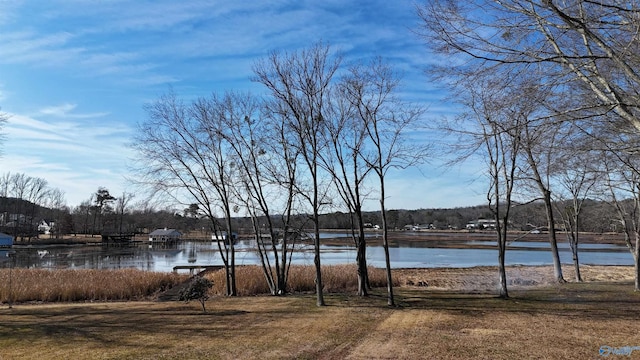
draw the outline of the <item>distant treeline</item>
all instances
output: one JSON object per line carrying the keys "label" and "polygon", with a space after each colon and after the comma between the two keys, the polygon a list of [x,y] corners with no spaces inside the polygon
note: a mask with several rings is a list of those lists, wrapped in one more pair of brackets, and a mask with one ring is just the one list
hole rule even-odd
{"label": "distant treeline", "polygon": [[[34,204],[26,200],[12,198],[0,197],[0,231],[18,237],[35,237],[38,233],[38,227],[43,221],[53,226],[46,236],[41,229],[39,237],[53,237],[70,234],[99,235],[105,233],[145,233],[158,228],[174,228],[184,232],[201,232],[203,236],[210,233],[211,222],[200,216],[189,213],[187,209],[181,210],[164,209],[160,210],[130,208],[122,214],[110,208],[95,209],[95,207],[79,206],[72,208],[52,209]],[[441,230],[452,229],[464,229],[469,222],[480,219],[493,219],[489,207],[481,205],[448,209],[388,210],[389,229],[394,230],[403,230],[406,225],[417,225]],[[580,226],[581,231],[598,233],[619,231],[619,224],[610,205],[606,202],[586,200]],[[534,203],[514,206],[511,227],[515,230],[528,230],[547,227],[543,203]],[[338,211],[321,215],[320,226],[326,229],[348,229],[352,227],[349,213]],[[239,232],[251,232],[251,219],[247,217],[234,217],[233,226]],[[379,211],[364,212],[364,220],[371,228],[380,223]],[[306,215],[299,215],[296,222],[300,228],[311,227],[310,218]],[[98,217],[92,212],[101,211]]]}
{"label": "distant treeline", "polygon": [[[418,225],[441,230],[452,229],[465,229],[469,222],[480,219],[494,219],[488,206],[484,205],[475,206],[445,209],[389,210],[387,216],[389,223],[389,228],[393,230],[401,230],[407,225]],[[586,200],[584,206],[580,227],[581,231],[601,233],[621,230],[619,223],[610,204],[600,201]],[[544,206],[540,201],[513,207],[512,211],[510,228],[514,230],[530,230],[534,228],[545,228],[547,224]],[[321,227],[329,229],[349,228],[349,218],[348,214],[338,212],[326,214],[321,218]],[[366,212],[365,221],[374,225],[379,222],[379,212]],[[562,219],[558,216],[558,223]]]}

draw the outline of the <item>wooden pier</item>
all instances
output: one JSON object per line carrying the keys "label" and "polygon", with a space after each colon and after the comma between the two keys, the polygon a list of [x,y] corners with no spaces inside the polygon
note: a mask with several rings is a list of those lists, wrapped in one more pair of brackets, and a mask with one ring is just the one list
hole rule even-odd
{"label": "wooden pier", "polygon": [[189,270],[190,275],[194,275],[194,271],[198,270],[199,272],[204,271],[218,270],[223,268],[223,266],[221,265],[178,265],[173,267],[173,272],[176,273],[180,270]]}

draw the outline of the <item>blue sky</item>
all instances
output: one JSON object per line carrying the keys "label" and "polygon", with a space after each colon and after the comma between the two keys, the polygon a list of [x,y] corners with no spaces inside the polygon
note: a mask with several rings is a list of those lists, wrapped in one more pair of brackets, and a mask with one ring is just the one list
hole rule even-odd
{"label": "blue sky", "polygon": [[[0,172],[18,172],[47,179],[50,185],[64,191],[69,205],[74,206],[87,199],[101,186],[106,187],[115,195],[133,190],[125,179],[132,154],[127,146],[137,123],[145,119],[143,106],[171,88],[184,98],[209,95],[213,91],[238,90],[259,94],[263,89],[250,81],[252,63],[274,50],[296,50],[322,40],[344,54],[346,63],[381,55],[403,74],[403,97],[428,107],[427,117],[436,118],[450,111],[437,87],[430,84],[423,71],[431,58],[420,40],[412,31],[418,25],[413,1],[202,1],[168,1],[79,0],[20,1],[2,0],[0,6],[0,108],[11,116],[4,131],[7,135],[0,160]],[[486,201],[479,171],[462,166],[443,172],[438,159],[432,159],[430,166],[390,174],[388,207],[409,209],[477,205]]]}

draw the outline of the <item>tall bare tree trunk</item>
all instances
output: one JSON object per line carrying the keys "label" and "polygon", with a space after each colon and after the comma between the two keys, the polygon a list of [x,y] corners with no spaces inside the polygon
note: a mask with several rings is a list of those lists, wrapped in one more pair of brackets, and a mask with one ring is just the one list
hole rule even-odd
{"label": "tall bare tree trunk", "polygon": [[636,291],[640,291],[640,236],[636,231],[635,245],[634,254],[633,252],[634,257],[635,275],[634,290]]}
{"label": "tall bare tree trunk", "polygon": [[[501,208],[499,199],[501,198],[501,193],[499,183],[499,176],[500,170],[498,166],[499,164],[492,160],[491,164],[494,168],[492,176],[495,185],[493,189],[495,198],[498,199],[495,204],[494,210],[494,218],[496,222],[496,227],[498,251],[498,286],[499,298],[506,299],[509,297],[507,284],[506,273],[505,260],[507,240],[507,224],[501,221],[500,208]],[[507,190],[506,198],[507,204],[505,220],[508,220],[508,215],[510,203],[511,190]]]}
{"label": "tall bare tree trunk", "polygon": [[319,217],[316,209],[314,216],[314,262],[316,273],[315,283],[316,287],[316,302],[317,306],[324,306],[325,304],[323,294],[323,287],[321,266],[320,251],[320,242],[319,221]]}
{"label": "tall bare tree trunk", "polygon": [[385,192],[384,175],[380,174],[380,193],[381,215],[383,230],[383,245],[385,257],[386,272],[387,284],[387,304],[390,306],[395,306],[393,283],[391,268],[389,249],[388,234],[388,229],[386,212],[385,203]]}
{"label": "tall bare tree trunk", "polygon": [[227,233],[224,242],[228,242],[228,245],[224,244],[227,251],[227,255],[228,263],[225,267],[227,279],[227,296],[237,296],[236,280],[235,273],[235,240],[233,235],[231,219],[231,210],[230,205],[227,199],[223,201],[224,205],[225,221],[226,231]]}
{"label": "tall bare tree trunk", "polygon": [[[581,276],[579,260],[579,223],[580,219],[578,214],[578,210],[574,210],[573,224],[569,224],[570,226],[569,232],[570,236],[570,245],[572,253],[572,257],[574,265],[575,274],[575,278],[576,282],[584,282]],[[574,209],[578,208],[577,204],[574,201]]]}
{"label": "tall bare tree trunk", "polygon": [[357,254],[356,259],[357,265],[358,287],[358,296],[368,296],[369,283],[368,280],[368,273],[366,257],[366,240],[364,232],[364,226],[360,221],[359,228],[359,240],[357,246]]}
{"label": "tall bare tree trunk", "polygon": [[[313,210],[314,236],[314,262],[316,273],[315,283],[316,287],[316,302],[317,306],[324,306],[325,304],[323,293],[323,288],[320,253],[320,240],[319,217],[319,195],[318,170],[317,151],[312,155],[313,160],[309,165],[310,169],[312,169],[313,185],[313,200],[312,198]],[[314,140],[314,148],[317,149],[317,144]]]}
{"label": "tall bare tree trunk", "polygon": [[[579,262],[578,251],[578,245],[576,244],[572,246],[572,256],[574,265],[575,273],[575,278],[576,282],[583,282],[581,275]],[[575,245],[575,251],[573,248]]]}
{"label": "tall bare tree trunk", "polygon": [[[554,267],[554,276],[557,282],[562,283],[566,282],[563,277],[557,242],[556,230],[551,197],[551,191],[543,187],[543,190],[544,199],[546,215],[548,223],[549,235],[549,241],[551,249],[553,265]],[[542,187],[541,183],[538,184]]]}
{"label": "tall bare tree trunk", "polygon": [[499,277],[499,285],[498,283],[499,291],[499,297],[505,299],[509,297],[508,292],[506,276],[505,258],[506,252],[506,231],[502,232],[500,229],[501,234],[499,235],[498,246],[498,255]]}
{"label": "tall bare tree trunk", "polygon": [[[361,206],[356,204],[355,214],[357,223],[358,231],[356,242],[357,252],[356,257],[358,284],[358,296],[368,296],[369,285],[366,252],[366,235],[364,230],[364,226]],[[358,188],[355,189],[358,198],[359,197]]]}

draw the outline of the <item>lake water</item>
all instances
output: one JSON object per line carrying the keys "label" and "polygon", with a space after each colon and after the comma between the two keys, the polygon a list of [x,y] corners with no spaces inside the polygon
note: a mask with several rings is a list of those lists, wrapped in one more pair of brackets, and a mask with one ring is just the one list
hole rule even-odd
{"label": "lake water", "polygon": [[[51,246],[17,247],[13,248],[16,267],[31,268],[108,269],[135,268],[150,271],[171,272],[175,266],[190,265],[223,265],[216,243],[185,241],[171,247],[143,244],[128,247],[86,246]],[[394,241],[390,250],[391,264],[393,268],[418,268],[492,266],[497,264],[497,250],[493,248],[483,249],[427,247],[429,242],[412,242]],[[633,265],[633,259],[626,247],[609,244],[580,244],[580,264],[599,265]],[[506,251],[506,263],[510,265],[550,265],[552,261],[548,243],[538,242],[514,241]],[[321,250],[321,260],[324,265],[355,263],[356,251],[353,246],[322,245]],[[259,264],[259,259],[252,241],[240,241],[236,246],[236,265],[250,265]],[[309,245],[299,245],[292,259],[292,264],[313,265],[313,247]],[[370,245],[367,249],[368,264],[377,267],[385,267],[383,247]],[[567,264],[573,263],[568,243],[562,241],[559,245],[561,261]],[[0,250],[0,267],[10,267],[10,259],[6,250]],[[489,241],[462,242],[473,245],[495,246],[495,242]]]}

